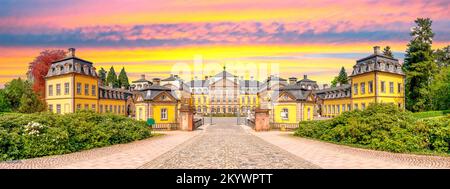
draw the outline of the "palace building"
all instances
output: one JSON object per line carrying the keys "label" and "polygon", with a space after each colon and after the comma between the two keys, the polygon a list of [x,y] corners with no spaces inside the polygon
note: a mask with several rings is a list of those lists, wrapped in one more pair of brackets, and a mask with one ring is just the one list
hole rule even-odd
{"label": "palace building", "polygon": [[150,81],[143,75],[137,80],[133,81],[129,90],[104,85],[100,82],[93,63],[79,58],[75,56],[75,49],[69,49],[69,57],[53,62],[46,77],[46,90],[45,97],[49,111],[57,113],[70,113],[79,110],[90,110],[101,113],[108,112],[133,117],[139,120],[146,120],[152,117],[157,124],[167,124],[173,126],[180,122],[179,116],[181,109],[193,109],[196,115],[224,114],[243,115],[252,115],[256,109],[264,109],[269,110],[269,119],[272,127],[279,128],[290,125],[294,127],[300,121],[337,116],[343,112],[358,109],[364,109],[372,103],[391,103],[396,105],[400,108],[404,108],[405,102],[404,92],[405,76],[397,59],[383,55],[380,51],[380,47],[374,46],[374,53],[357,61],[350,76],[349,84],[345,84],[332,87],[325,86],[320,89],[316,81],[310,79],[305,74],[302,80],[292,77],[287,80],[276,75],[272,75],[262,82],[256,80],[252,77],[245,79],[227,72],[225,67],[221,73],[200,79],[196,77],[191,81],[185,82],[177,75],[172,75],[164,79],[154,78]]}
{"label": "palace building", "polygon": [[78,110],[90,110],[101,113],[105,112],[109,112],[122,115],[127,115],[128,113],[126,102],[131,95],[129,91],[122,89],[115,89],[111,87],[101,86],[93,63],[79,58],[75,56],[75,49],[71,48],[69,51],[69,56],[61,60],[56,61],[52,63],[48,72],[45,78],[45,86],[46,90],[45,95],[45,99],[48,106],[48,110],[55,113],[72,113]]}

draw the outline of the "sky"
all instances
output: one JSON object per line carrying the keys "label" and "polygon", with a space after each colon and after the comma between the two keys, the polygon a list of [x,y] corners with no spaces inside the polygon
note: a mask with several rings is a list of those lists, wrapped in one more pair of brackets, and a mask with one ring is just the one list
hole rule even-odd
{"label": "sky", "polygon": [[[433,20],[432,28],[435,33],[433,49],[441,48],[450,44],[450,0],[417,1],[419,0],[363,1],[345,0],[338,3],[334,0],[303,1],[295,0],[219,0],[211,1],[189,0],[83,0],[71,1],[49,0],[0,0],[0,87],[13,78],[24,77],[29,63],[43,50],[76,48],[76,56],[93,62],[98,70],[101,66],[107,70],[113,65],[117,73],[123,66],[132,80],[136,79],[143,73],[149,78],[156,77],[164,78],[175,72],[183,71],[183,77],[188,80],[196,76],[202,77],[221,70],[224,64],[229,72],[237,74],[251,75],[258,79],[266,78],[267,72],[286,78],[307,76],[320,84],[329,83],[342,67],[350,74],[357,59],[363,58],[373,53],[373,46],[391,46],[395,57],[402,62],[408,41],[412,38],[408,35],[416,17],[427,17]],[[202,64],[194,64],[200,60]]]}

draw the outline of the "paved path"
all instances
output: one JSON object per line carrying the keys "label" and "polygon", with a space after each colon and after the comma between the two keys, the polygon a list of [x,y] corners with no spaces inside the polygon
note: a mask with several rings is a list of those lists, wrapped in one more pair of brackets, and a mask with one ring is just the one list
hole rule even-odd
{"label": "paved path", "polygon": [[319,166],[323,168],[333,169],[337,168],[346,169],[371,168],[388,168],[386,169],[395,168],[450,168],[450,157],[431,156],[393,153],[380,151],[356,148],[340,145],[309,139],[293,136],[291,132],[281,132],[277,131],[265,132],[255,132],[246,126],[242,126],[244,129],[258,137],[291,153]]}
{"label": "paved path", "polygon": [[158,136],[147,139],[126,144],[122,144],[106,147],[94,149],[62,155],[58,155],[24,160],[5,162],[0,162],[0,169],[9,168],[23,168],[27,169],[38,168],[102,168],[137,168],[163,154],[204,131],[202,130],[198,130],[193,132],[174,131],[162,132],[157,132],[165,134],[162,136]]}
{"label": "paved path", "polygon": [[241,128],[241,127],[234,124],[233,119],[226,118],[220,119],[216,118],[216,124],[207,127],[204,132],[184,144],[179,146],[174,149],[141,167],[142,168],[179,168],[183,169],[200,168],[225,169],[233,169],[237,168],[246,169],[271,169],[275,168],[286,169],[319,168],[319,167],[308,162],[301,158],[289,153],[282,149],[264,141]]}
{"label": "paved path", "polygon": [[146,140],[83,151],[64,155],[59,155],[18,161],[0,162],[0,169],[5,168],[232,168],[345,168],[450,168],[450,157],[427,156],[423,155],[400,154],[355,148],[292,136],[292,133],[275,131],[265,132],[256,132],[246,126],[236,126],[236,119],[230,118],[214,118],[215,125],[206,125],[193,132],[174,131],[162,132],[166,135],[153,137]]}

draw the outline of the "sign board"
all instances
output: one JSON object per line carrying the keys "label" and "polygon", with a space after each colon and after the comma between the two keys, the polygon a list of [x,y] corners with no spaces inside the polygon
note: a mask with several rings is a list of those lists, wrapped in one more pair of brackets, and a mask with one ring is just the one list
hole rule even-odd
{"label": "sign board", "polygon": [[151,126],[155,124],[155,120],[153,118],[149,118],[147,119],[147,123],[150,127]]}

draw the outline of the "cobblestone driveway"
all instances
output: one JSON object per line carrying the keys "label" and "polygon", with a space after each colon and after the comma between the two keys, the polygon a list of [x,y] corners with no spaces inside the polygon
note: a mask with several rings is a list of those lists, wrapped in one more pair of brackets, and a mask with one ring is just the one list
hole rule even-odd
{"label": "cobblestone driveway", "polygon": [[305,168],[320,168],[274,145],[270,144],[246,131],[239,126],[235,125],[235,119],[231,118],[215,118],[215,125],[208,126],[204,132],[187,142],[166,153],[141,167],[142,168],[181,168],[185,169],[192,168],[209,168],[228,169],[241,168],[245,169],[262,168],[268,169],[275,168],[294,168],[298,169]]}

